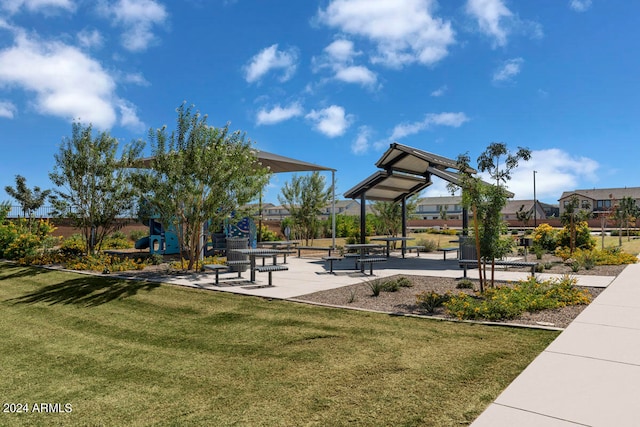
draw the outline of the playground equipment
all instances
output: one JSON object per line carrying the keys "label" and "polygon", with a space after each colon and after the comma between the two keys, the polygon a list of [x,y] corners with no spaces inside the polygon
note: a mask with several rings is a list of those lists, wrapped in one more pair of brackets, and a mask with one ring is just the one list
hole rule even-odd
{"label": "playground equipment", "polygon": [[165,230],[161,223],[153,219],[149,219],[149,236],[141,238],[135,242],[135,249],[145,249],[149,248],[151,254],[178,254],[180,250],[178,238],[173,227]]}

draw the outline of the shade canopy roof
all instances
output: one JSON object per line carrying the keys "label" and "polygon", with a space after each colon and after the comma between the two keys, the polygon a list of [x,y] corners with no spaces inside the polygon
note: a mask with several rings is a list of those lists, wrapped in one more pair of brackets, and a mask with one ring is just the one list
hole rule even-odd
{"label": "shade canopy roof", "polygon": [[[316,164],[303,161],[260,150],[254,150],[259,162],[264,166],[269,168],[271,172],[276,173],[312,171],[335,171],[335,169],[322,166]],[[150,168],[154,157],[148,157],[141,160],[141,167]]]}
{"label": "shade canopy roof", "polygon": [[401,172],[387,171],[377,171],[357,185],[344,193],[344,197],[354,199],[364,195],[367,199],[380,201],[397,202],[412,194],[419,192],[431,184],[431,181],[426,177],[406,174]]}
{"label": "shade canopy roof", "polygon": [[[348,198],[364,197],[373,200],[396,202],[417,193],[432,184],[431,176],[433,175],[460,186],[461,178],[457,161],[397,143],[392,143],[376,164],[381,170],[370,176],[344,194]],[[469,169],[468,172],[475,173],[474,169]]]}

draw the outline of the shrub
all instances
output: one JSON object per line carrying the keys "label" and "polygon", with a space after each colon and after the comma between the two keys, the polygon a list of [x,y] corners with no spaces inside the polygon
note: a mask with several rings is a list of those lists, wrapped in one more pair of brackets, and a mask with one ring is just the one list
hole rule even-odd
{"label": "shrub", "polygon": [[47,221],[41,220],[30,227],[25,219],[21,218],[16,221],[4,221],[0,222],[0,258],[16,260],[24,257],[37,255],[38,252],[51,248],[57,242],[57,238],[52,237],[51,234],[56,228]]}
{"label": "shrub", "polygon": [[[575,248],[588,249],[594,248],[596,245],[596,240],[591,236],[591,232],[586,221],[580,221],[575,226],[576,230],[575,237]],[[570,247],[570,231],[568,227],[564,227],[558,234],[557,239],[557,246],[563,246]]]}
{"label": "shrub", "polygon": [[558,280],[551,280],[539,281],[532,277],[511,287],[505,286],[487,289],[484,293],[473,296],[463,293],[452,296],[444,305],[450,315],[462,319],[508,320],[520,315],[525,311],[536,311],[563,307],[569,305],[577,305],[588,304],[591,299],[589,292],[583,289],[578,289],[575,285],[575,279],[565,276]]}
{"label": "shrub", "polygon": [[467,279],[462,279],[456,284],[456,288],[461,289],[474,289],[474,284],[471,280]]}
{"label": "shrub", "polygon": [[397,281],[395,280],[389,280],[385,282],[384,282],[382,286],[382,291],[389,292],[396,292],[398,291],[400,287]]}
{"label": "shrub", "polygon": [[112,234],[103,240],[102,245],[102,249],[127,249],[133,246],[131,241],[123,232],[117,231]]}
{"label": "shrub", "polygon": [[70,257],[75,256],[79,256],[86,253],[86,244],[84,238],[81,234],[76,233],[64,239],[61,244],[60,248],[64,255]]}
{"label": "shrub", "polygon": [[425,238],[421,238],[416,241],[416,245],[418,246],[422,246],[426,249],[423,250],[426,252],[432,252],[436,250],[438,245],[436,241],[429,239]]}
{"label": "shrub", "polygon": [[380,279],[372,279],[374,280],[369,280],[367,283],[372,292],[372,296],[376,297],[379,296],[384,287],[384,282]]}
{"label": "shrub", "polygon": [[397,282],[400,287],[407,287],[405,288],[413,287],[413,283],[412,282],[409,278],[405,277],[401,277],[397,279]]}
{"label": "shrub", "polygon": [[535,271],[539,273],[540,273],[544,272],[545,268],[545,265],[541,263],[538,263],[535,267]]}
{"label": "shrub", "polygon": [[548,224],[544,223],[537,226],[533,232],[534,247],[539,247],[544,250],[552,251],[556,248],[557,244],[557,231],[552,227]]}
{"label": "shrub", "polygon": [[425,291],[421,293],[416,295],[417,301],[418,306],[422,309],[429,313],[434,313],[436,309],[446,303],[451,297],[450,293],[443,294],[439,294],[433,291]]}
{"label": "shrub", "polygon": [[135,242],[144,237],[148,236],[148,230],[132,230],[129,234],[129,239],[133,242]]}

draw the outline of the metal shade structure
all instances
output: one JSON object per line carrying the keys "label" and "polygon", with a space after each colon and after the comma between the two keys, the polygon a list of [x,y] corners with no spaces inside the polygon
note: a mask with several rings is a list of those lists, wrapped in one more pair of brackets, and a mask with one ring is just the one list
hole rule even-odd
{"label": "metal shade structure", "polygon": [[344,193],[344,197],[354,199],[366,195],[366,199],[391,202],[398,202],[409,196],[418,192],[431,185],[431,181],[427,178],[398,172],[381,171],[377,171],[356,186]]}
{"label": "metal shade structure", "polygon": [[[335,173],[336,169],[330,168],[307,162],[260,150],[252,150],[254,151],[259,162],[264,166],[269,168],[271,172],[276,173],[298,172],[307,171],[331,171]],[[146,168],[150,168],[152,164],[154,157],[148,157],[140,160],[139,167]]]}
{"label": "metal shade structure", "polygon": [[[263,166],[268,168],[273,173],[309,172],[310,171],[330,171],[332,174],[332,187],[333,191],[332,198],[332,238],[334,248],[335,246],[335,175],[336,169],[322,166],[312,163],[299,160],[265,151],[254,149],[258,162]],[[145,168],[151,168],[152,166],[154,157],[147,157],[140,160],[136,167]],[[261,197],[260,195],[260,205],[262,205]],[[260,212],[262,210],[260,206]]]}
{"label": "metal shade structure", "polygon": [[[418,193],[432,184],[432,174],[453,184],[460,185],[462,181],[458,163],[454,160],[411,147],[396,143],[392,143],[375,165],[382,170],[373,174],[345,193],[345,198],[361,198],[361,243],[364,243],[366,226],[365,221],[365,207],[366,199],[390,202],[402,203],[402,236],[406,238],[406,198]],[[466,172],[475,173],[474,169],[469,168]],[[403,241],[403,257],[405,243]]]}

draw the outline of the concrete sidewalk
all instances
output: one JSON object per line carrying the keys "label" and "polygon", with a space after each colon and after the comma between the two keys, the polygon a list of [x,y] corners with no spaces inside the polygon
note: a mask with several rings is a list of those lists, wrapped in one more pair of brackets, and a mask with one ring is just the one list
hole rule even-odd
{"label": "concrete sidewalk", "polygon": [[[455,259],[443,260],[441,254],[428,253],[406,258],[390,257],[388,261],[374,265],[374,276],[364,275],[355,269],[355,260],[345,259],[334,263],[334,274],[328,274],[328,264],[318,258],[307,258],[287,257],[288,271],[273,272],[273,286],[268,286],[268,277],[266,273],[256,273],[256,282],[248,282],[248,272],[243,273],[243,279],[237,279],[237,273],[220,274],[220,285],[215,285],[214,273],[195,273],[159,276],[145,279],[184,286],[278,299],[296,298],[311,293],[364,282],[376,278],[393,276],[399,274],[459,278],[463,273]],[[582,275],[577,275],[578,286],[607,287],[614,277]],[[496,280],[515,281],[528,278],[529,272],[496,271]],[[544,279],[562,277],[562,275],[542,273],[537,276]],[[468,270],[469,278],[477,278],[478,270]]]}
{"label": "concrete sidewalk", "polygon": [[629,266],[548,346],[499,396],[471,426],[475,427],[606,426],[640,426],[640,263]]}

